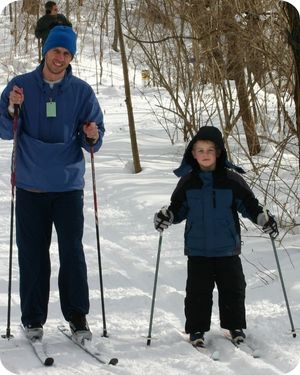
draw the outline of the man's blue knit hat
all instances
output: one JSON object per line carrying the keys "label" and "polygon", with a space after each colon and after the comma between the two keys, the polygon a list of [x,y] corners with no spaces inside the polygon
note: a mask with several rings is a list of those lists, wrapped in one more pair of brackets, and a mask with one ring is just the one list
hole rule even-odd
{"label": "man's blue knit hat", "polygon": [[42,56],[44,57],[48,50],[55,48],[60,47],[67,49],[71,54],[73,56],[75,55],[76,51],[76,38],[77,38],[76,34],[70,26],[56,26],[52,29],[51,29],[45,42],[42,49]]}

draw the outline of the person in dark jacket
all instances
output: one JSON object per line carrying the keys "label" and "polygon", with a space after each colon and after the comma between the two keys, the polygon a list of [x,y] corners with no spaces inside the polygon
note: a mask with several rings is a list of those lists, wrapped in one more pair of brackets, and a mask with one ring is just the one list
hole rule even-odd
{"label": "person in dark jacket", "polygon": [[35,30],[35,35],[37,38],[41,38],[42,42],[42,45],[44,45],[46,39],[51,29],[55,26],[62,25],[72,27],[72,23],[62,14],[58,13],[58,7],[55,1],[48,1],[45,5],[45,15],[40,18],[37,22],[37,24]]}
{"label": "person in dark jacket", "polygon": [[92,144],[95,152],[100,149],[104,134],[103,115],[97,99],[91,86],[72,74],[71,62],[76,52],[76,35],[72,28],[65,26],[56,26],[50,32],[43,49],[43,61],[34,71],[14,77],[3,91],[0,102],[0,138],[5,139],[13,139],[13,121],[15,104],[20,106],[17,131],[16,162],[16,240],[18,248],[20,278],[21,320],[28,338],[42,338],[43,326],[47,321],[51,268],[49,252],[53,225],[56,229],[60,264],[58,278],[61,308],[64,317],[69,323],[74,338],[91,339],[92,335],[86,319],[89,309],[89,295],[86,265],[82,242],[84,222],[83,211],[85,162],[83,149],[89,152]]}
{"label": "person in dark jacket", "polygon": [[186,220],[184,239],[185,243],[185,254],[188,258],[185,306],[185,313],[186,319],[185,330],[190,336],[191,343],[196,346],[204,346],[204,333],[210,330],[214,286],[217,285],[219,296],[219,306],[220,324],[222,328],[229,330],[232,338],[235,342],[244,341],[246,324],[245,303],[245,293],[246,283],[239,254],[241,253],[241,233],[238,212],[244,217],[261,226],[264,231],[274,237],[278,235],[277,223],[272,215],[264,211],[245,181],[239,173],[245,173],[242,169],[229,163],[221,132],[214,126],[205,126],[200,128],[198,132],[188,145],[180,167],[173,172],[181,178],[171,197],[171,202],[168,207],[164,207],[154,215],[155,230],[162,231],[172,224],[176,224]]}

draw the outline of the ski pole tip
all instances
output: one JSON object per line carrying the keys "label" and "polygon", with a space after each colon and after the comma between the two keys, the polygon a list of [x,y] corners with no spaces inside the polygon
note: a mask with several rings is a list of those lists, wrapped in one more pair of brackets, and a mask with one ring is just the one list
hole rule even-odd
{"label": "ski pole tip", "polygon": [[103,330],[103,332],[102,337],[107,338],[109,337],[107,331],[108,330]]}
{"label": "ski pole tip", "polygon": [[54,359],[51,357],[47,357],[45,360],[44,365],[47,366],[52,366],[54,362]]}
{"label": "ski pole tip", "polygon": [[116,358],[111,358],[110,362],[109,360],[109,365],[113,365],[114,366],[118,364],[118,359]]}

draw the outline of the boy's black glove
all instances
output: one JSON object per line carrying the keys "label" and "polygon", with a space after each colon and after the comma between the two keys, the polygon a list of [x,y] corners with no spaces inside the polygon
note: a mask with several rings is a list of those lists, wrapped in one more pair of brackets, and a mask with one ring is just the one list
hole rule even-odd
{"label": "boy's black glove", "polygon": [[[277,223],[273,215],[268,211],[266,213],[260,213],[258,216],[257,220],[257,224],[262,225],[262,230],[265,232],[263,233],[269,234],[274,240],[279,234]],[[266,216],[267,213],[267,218]]]}
{"label": "boy's black glove", "polygon": [[173,223],[174,217],[173,213],[165,207],[162,207],[160,211],[154,214],[154,225],[155,229],[161,232],[165,229],[166,229]]}

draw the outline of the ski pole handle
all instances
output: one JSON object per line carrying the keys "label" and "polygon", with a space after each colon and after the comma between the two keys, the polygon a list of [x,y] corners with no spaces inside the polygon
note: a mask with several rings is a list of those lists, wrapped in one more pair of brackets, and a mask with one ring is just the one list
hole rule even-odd
{"label": "ski pole handle", "polygon": [[89,145],[91,147],[96,143],[99,135],[97,126],[95,122],[88,122],[88,121],[84,124],[83,129],[83,130],[85,134],[86,141]]}
{"label": "ski pole handle", "polygon": [[20,105],[18,104],[14,104],[14,116],[15,116],[19,114]]}
{"label": "ski pole handle", "polygon": [[94,140],[90,138],[86,138],[86,140],[90,147],[92,147],[94,144]]}

